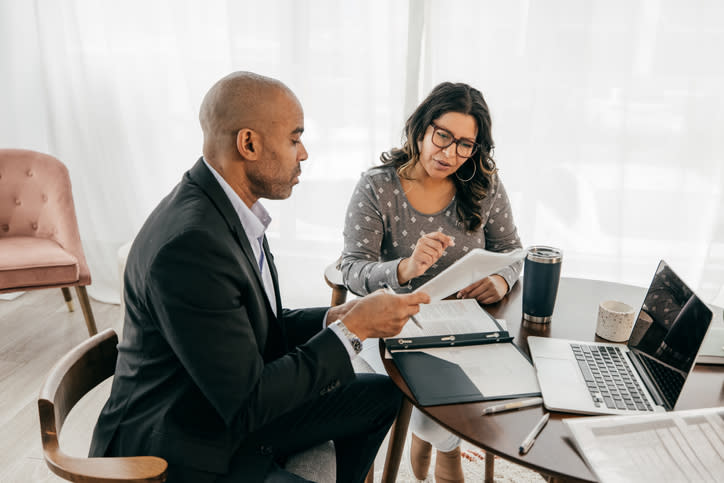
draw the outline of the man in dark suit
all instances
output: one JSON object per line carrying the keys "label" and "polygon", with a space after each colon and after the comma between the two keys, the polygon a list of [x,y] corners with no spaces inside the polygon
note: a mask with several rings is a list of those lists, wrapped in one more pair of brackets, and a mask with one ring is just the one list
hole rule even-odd
{"label": "man in dark suit", "polygon": [[381,291],[337,307],[296,310],[282,309],[274,261],[263,233],[271,220],[258,198],[281,199],[289,197],[308,155],[300,139],[304,124],[302,107],[292,92],[281,82],[251,73],[236,72],[214,84],[203,100],[199,117],[204,135],[203,156],[151,214],[132,245],[125,274],[125,323],[111,394],[95,426],[90,456],[157,455],[169,461],[169,482],[305,481],[281,469],[284,460],[290,455],[332,439],[336,446],[338,482],[362,481],[400,406],[400,394],[386,376],[354,373],[351,364],[365,338],[394,336],[428,298],[425,294],[391,295]]}

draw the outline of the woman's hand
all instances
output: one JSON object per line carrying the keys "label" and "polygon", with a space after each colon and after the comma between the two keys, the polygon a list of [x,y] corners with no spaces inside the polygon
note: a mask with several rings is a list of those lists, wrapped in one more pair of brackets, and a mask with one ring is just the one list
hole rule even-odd
{"label": "woman's hand", "polygon": [[509,288],[507,283],[503,277],[499,275],[491,275],[471,284],[458,292],[457,299],[470,298],[475,298],[479,303],[486,304],[491,304],[500,301],[507,293]]}
{"label": "woman's hand", "polygon": [[450,246],[454,246],[454,242],[453,238],[440,232],[432,232],[422,236],[417,242],[411,256],[402,260],[398,266],[397,270],[398,282],[402,285],[415,278],[421,275],[441,257],[446,249]]}

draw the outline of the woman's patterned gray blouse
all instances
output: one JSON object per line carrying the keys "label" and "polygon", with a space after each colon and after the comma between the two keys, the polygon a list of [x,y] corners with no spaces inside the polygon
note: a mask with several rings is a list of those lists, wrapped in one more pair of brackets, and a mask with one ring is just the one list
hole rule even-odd
{"label": "woman's patterned gray blouse", "polygon": [[[349,202],[344,229],[344,248],[341,268],[345,284],[352,292],[362,295],[375,291],[387,283],[398,292],[411,291],[428,281],[473,248],[482,248],[497,252],[506,252],[522,247],[513,218],[510,203],[504,187],[497,174],[493,175],[493,187],[481,203],[482,226],[474,232],[466,232],[457,217],[455,196],[448,206],[438,213],[423,214],[415,210],[408,201],[395,168],[388,166],[380,166],[363,173]],[[423,234],[438,230],[454,238],[455,245],[448,248],[439,260],[423,274],[401,288],[397,278],[397,266],[402,259],[411,255],[418,240]],[[522,260],[498,272],[507,282],[511,288],[518,279],[522,266]]]}

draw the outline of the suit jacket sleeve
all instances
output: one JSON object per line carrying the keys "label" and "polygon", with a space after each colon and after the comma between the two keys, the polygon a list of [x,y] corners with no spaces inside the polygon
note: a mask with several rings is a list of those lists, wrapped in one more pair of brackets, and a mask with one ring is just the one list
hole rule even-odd
{"label": "suit jacket sleeve", "polygon": [[[354,375],[346,350],[335,334],[328,330],[320,331],[323,309],[288,314],[285,321],[296,335],[318,332],[306,342],[274,360],[265,360],[267,340],[282,332],[265,309],[264,294],[249,263],[242,263],[228,243],[233,242],[203,229],[194,229],[177,236],[164,245],[151,262],[146,279],[148,310],[153,313],[161,331],[181,364],[229,427],[243,434],[251,432],[313,397],[317,397],[330,387],[351,380]],[[241,253],[236,244],[236,253]]]}
{"label": "suit jacket sleeve", "polygon": [[287,309],[283,309],[282,316],[282,323],[284,324],[286,339],[290,348],[303,344],[322,330],[324,317],[330,307],[321,307],[317,308],[311,308],[291,310]]}

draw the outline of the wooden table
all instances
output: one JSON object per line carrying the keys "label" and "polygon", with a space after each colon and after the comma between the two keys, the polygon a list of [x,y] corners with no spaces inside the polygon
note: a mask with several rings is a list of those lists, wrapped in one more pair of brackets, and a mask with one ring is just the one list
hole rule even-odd
{"label": "wooden table", "polygon": [[[580,416],[551,411],[550,420],[529,452],[522,456],[518,454],[519,445],[544,412],[541,406],[481,417],[482,409],[494,402],[482,402],[418,408],[460,437],[484,450],[539,472],[556,480],[575,481],[595,481],[595,477],[575,450],[562,421],[567,418]],[[528,354],[527,336],[531,335],[592,341],[605,341],[595,336],[598,303],[604,300],[613,299],[625,302],[634,307],[641,306],[646,289],[622,284],[562,277],[552,322],[548,324],[533,324],[522,320],[522,291],[520,282],[501,302],[485,307],[494,317],[506,320],[509,332],[520,347]],[[724,366],[697,365],[687,381],[675,410],[724,406]],[[383,477],[384,482],[395,481],[408,426],[412,405],[418,405],[392,360],[383,357],[385,368],[392,379],[406,396],[397,421],[392,430]],[[717,308],[713,317],[721,324],[722,310]],[[379,350],[385,351],[382,341]]]}

